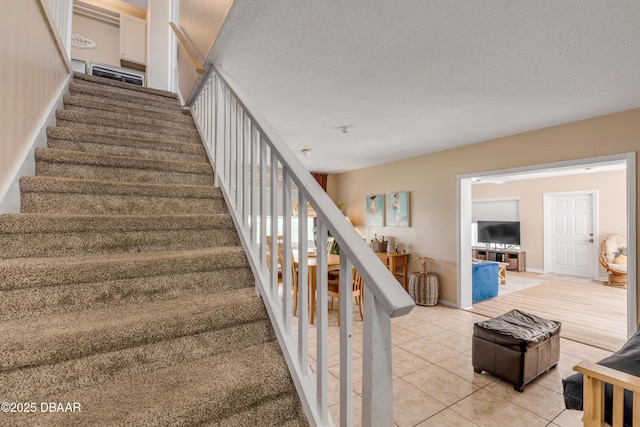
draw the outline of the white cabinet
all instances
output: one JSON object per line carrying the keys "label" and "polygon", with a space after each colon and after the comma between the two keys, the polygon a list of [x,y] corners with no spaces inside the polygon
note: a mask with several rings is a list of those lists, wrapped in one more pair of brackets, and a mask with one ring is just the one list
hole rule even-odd
{"label": "white cabinet", "polygon": [[144,65],[146,61],[146,21],[124,14],[120,14],[120,59],[123,66],[127,66],[122,62],[130,62],[135,64]]}

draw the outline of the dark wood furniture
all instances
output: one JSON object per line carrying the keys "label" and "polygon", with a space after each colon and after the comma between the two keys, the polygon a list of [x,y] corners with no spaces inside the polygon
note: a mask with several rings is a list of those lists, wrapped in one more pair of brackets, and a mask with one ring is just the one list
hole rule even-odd
{"label": "dark wood furniture", "polygon": [[521,272],[526,270],[526,252],[524,251],[493,249],[489,249],[473,248],[473,258],[490,261],[502,262],[507,264],[507,270]]}

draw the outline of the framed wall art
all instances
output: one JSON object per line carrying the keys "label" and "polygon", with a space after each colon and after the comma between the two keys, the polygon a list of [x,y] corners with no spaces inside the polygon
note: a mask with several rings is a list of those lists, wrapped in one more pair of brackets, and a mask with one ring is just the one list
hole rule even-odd
{"label": "framed wall art", "polygon": [[366,211],[366,226],[384,226],[384,221],[385,217],[384,212],[384,194],[380,194],[376,195],[370,195],[366,197],[365,205]]}
{"label": "framed wall art", "polygon": [[401,226],[408,227],[410,223],[409,196],[409,192],[395,192],[387,194],[387,226]]}

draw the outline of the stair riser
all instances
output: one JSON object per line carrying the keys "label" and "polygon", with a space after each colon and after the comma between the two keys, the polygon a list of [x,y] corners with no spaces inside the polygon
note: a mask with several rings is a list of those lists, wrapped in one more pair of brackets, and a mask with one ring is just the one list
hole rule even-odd
{"label": "stair riser", "polygon": [[82,85],[72,84],[69,87],[71,95],[81,95],[100,101],[106,98],[118,102],[127,102],[131,104],[138,105],[142,108],[149,107],[157,108],[170,113],[180,113],[182,110],[178,103],[152,100],[109,92],[104,90],[98,90]]}
{"label": "stair riser", "polygon": [[[194,121],[186,122],[179,122],[153,117],[147,117],[143,112],[142,114],[133,109],[124,113],[119,113],[111,110],[107,111],[98,109],[69,106],[63,110],[58,110],[55,116],[59,119],[87,123],[93,123],[108,126],[127,128],[135,125],[138,127],[147,127],[152,130],[157,128],[162,129],[173,129],[191,132],[197,131]],[[183,115],[179,117],[187,117]]]}
{"label": "stair riser", "polygon": [[21,202],[21,212],[27,213],[75,214],[84,215],[158,215],[181,214],[208,214],[229,213],[223,199],[170,198],[160,197],[81,194],[67,193],[22,193]]}
{"label": "stair riser", "polygon": [[141,231],[125,232],[118,231],[104,232],[32,233],[19,234],[15,233],[0,235],[0,258],[45,257],[80,255],[84,254],[131,253],[146,251],[158,251],[192,249],[216,246],[232,246],[241,244],[236,229],[179,229],[175,230]]}
{"label": "stair riser", "polygon": [[217,420],[200,424],[199,427],[205,427],[209,426],[214,427],[227,426],[242,427],[265,426],[294,427],[300,427],[307,424],[302,424],[298,421],[305,419],[304,413],[301,408],[299,399],[295,392],[291,392],[280,396],[276,399],[261,403],[245,411],[234,414],[222,420]]}
{"label": "stair riser", "polygon": [[163,139],[146,140],[141,138],[127,137],[126,132],[119,134],[113,133],[105,134],[95,133],[88,131],[76,129],[70,129],[62,127],[49,127],[47,130],[48,141],[55,140],[65,140],[86,143],[120,146],[145,149],[150,150],[156,150],[180,153],[199,154],[206,154],[203,144],[198,140],[166,141]]}
{"label": "stair riser", "polygon": [[177,99],[136,91],[132,91],[125,89],[110,86],[97,83],[81,81],[77,81],[69,84],[70,94],[78,93],[93,94],[102,98],[112,99],[116,99],[134,103],[158,105],[163,106],[169,109],[179,110],[180,108]]}
{"label": "stair riser", "polygon": [[119,145],[111,145],[91,143],[85,143],[65,140],[49,139],[47,145],[49,148],[107,155],[112,155],[130,157],[138,157],[151,159],[186,162],[207,162],[208,158],[205,153],[201,153],[193,154],[158,150],[153,148],[149,149],[130,147]]}
{"label": "stair riser", "polygon": [[[209,294],[201,299],[176,300],[169,309],[166,302],[149,303],[139,307],[150,307],[151,315],[142,309],[138,318],[127,317],[122,324],[120,319],[104,318],[105,310],[99,310],[100,315],[88,327],[74,328],[73,333],[65,332],[58,323],[46,324],[31,323],[32,329],[38,325],[51,333],[35,338],[23,346],[15,348],[15,341],[22,338],[16,335],[16,330],[7,333],[0,348],[0,372],[9,372],[15,369],[65,362],[103,352],[115,351],[205,332],[268,319],[268,315],[260,299],[256,297],[246,298],[253,292],[249,289],[242,289],[235,291],[229,291],[224,295],[235,295],[214,306],[210,302],[215,297]],[[116,316],[124,310],[113,306],[109,312]],[[64,317],[63,326],[77,317],[71,314]],[[163,308],[163,313],[155,312],[159,306]]]}
{"label": "stair riser", "polygon": [[[233,426],[224,422],[229,415],[257,407],[268,401],[274,401],[281,397],[295,392],[287,367],[274,341],[239,349],[224,355],[217,355],[182,364],[177,364],[149,374],[143,373],[101,385],[48,396],[46,401],[57,402],[72,402],[81,401],[81,411],[70,413],[21,413],[9,414],[16,426],[53,425],[84,426],[198,426],[219,421],[218,426]],[[298,408],[280,407],[281,411],[296,414]],[[273,426],[282,424],[269,422],[261,425]],[[300,420],[300,427],[309,425]]]}
{"label": "stair riser", "polygon": [[82,84],[92,83],[106,89],[112,87],[124,89],[130,93],[140,93],[151,94],[165,98],[169,100],[174,100],[177,102],[178,97],[176,93],[149,87],[140,86],[111,79],[99,77],[84,73],[74,72],[73,75],[73,83]]}
{"label": "stair riser", "polygon": [[81,121],[77,121],[59,113],[56,123],[60,126],[79,129],[84,129],[88,125],[92,125],[100,127],[134,131],[147,133],[150,135],[163,135],[181,138],[193,139],[200,137],[196,129],[187,129],[175,127],[152,125],[106,118],[99,116],[88,116]]}
{"label": "stair riser", "polygon": [[79,131],[91,132],[114,138],[141,139],[147,141],[158,141],[176,143],[201,144],[199,137],[194,134],[193,136],[173,135],[160,129],[155,132],[149,132],[110,126],[102,126],[89,123],[79,123],[74,121],[62,120],[57,120],[57,126]]}
{"label": "stair riser", "polygon": [[187,114],[179,112],[162,112],[146,109],[142,109],[134,104],[122,103],[102,103],[93,101],[85,97],[76,94],[74,97],[67,97],[64,101],[64,110],[88,114],[100,114],[104,112],[121,114],[133,117],[147,117],[155,120],[165,125],[195,129],[195,125],[191,116]]}
{"label": "stair riser", "polygon": [[[39,315],[58,314],[95,308],[101,308],[136,303],[142,303],[179,298],[185,296],[232,290],[250,287],[255,283],[250,268],[228,268],[211,271],[136,278],[120,280],[111,280],[92,283],[83,283],[59,286],[41,287],[0,291],[0,320],[20,319]],[[46,277],[42,280],[46,282]]]}
{"label": "stair riser", "polygon": [[212,272],[231,269],[239,271],[250,267],[242,247],[221,247],[176,253],[174,252],[152,253],[136,256],[121,253],[111,257],[102,256],[98,258],[76,257],[69,259],[50,258],[44,259],[30,259],[20,258],[0,261],[0,290],[5,291],[32,288],[61,287],[89,283],[100,283],[106,281],[117,281],[142,278]]}
{"label": "stair riser", "polygon": [[195,336],[186,336],[132,348],[92,355],[82,359],[69,361],[54,365],[47,365],[0,374],[0,395],[11,396],[15,399],[29,401],[43,399],[53,394],[58,394],[144,373],[151,372],[173,365],[259,344],[272,341],[276,338],[272,327],[266,318],[258,321],[237,325],[220,330],[205,331]]}
{"label": "stair riser", "polygon": [[[153,114],[154,118],[173,117],[178,117],[183,116],[189,119],[185,122],[192,122],[192,117],[189,110],[181,107],[178,103],[177,108],[166,108],[168,104],[164,104],[160,107],[152,105],[133,102],[126,100],[119,100],[111,98],[100,97],[96,97],[94,92],[89,93],[71,93],[64,96],[63,101],[66,104],[88,107],[89,108],[105,109],[112,112],[112,107],[121,108],[125,108],[146,114]],[[184,119],[177,119],[177,121],[184,121]]]}
{"label": "stair riser", "polygon": [[119,168],[108,167],[89,165],[81,165],[69,163],[57,163],[38,160],[36,162],[36,175],[92,180],[126,182],[151,183],[176,184],[187,185],[214,185],[213,173],[209,175],[158,170]]}

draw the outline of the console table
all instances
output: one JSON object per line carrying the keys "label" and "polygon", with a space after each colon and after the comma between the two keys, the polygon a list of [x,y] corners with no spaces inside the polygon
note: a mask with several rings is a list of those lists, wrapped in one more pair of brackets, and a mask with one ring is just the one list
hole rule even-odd
{"label": "console table", "polygon": [[521,272],[526,270],[526,252],[524,251],[503,250],[497,249],[488,249],[474,248],[472,257],[481,260],[495,261],[507,264],[506,269],[512,271],[516,271]]}
{"label": "console table", "polygon": [[[408,261],[409,253],[395,253],[379,252],[375,252],[375,253],[383,263],[387,266],[390,271],[400,282],[406,291],[408,288],[407,280],[408,274]],[[399,271],[398,268],[402,268]]]}

